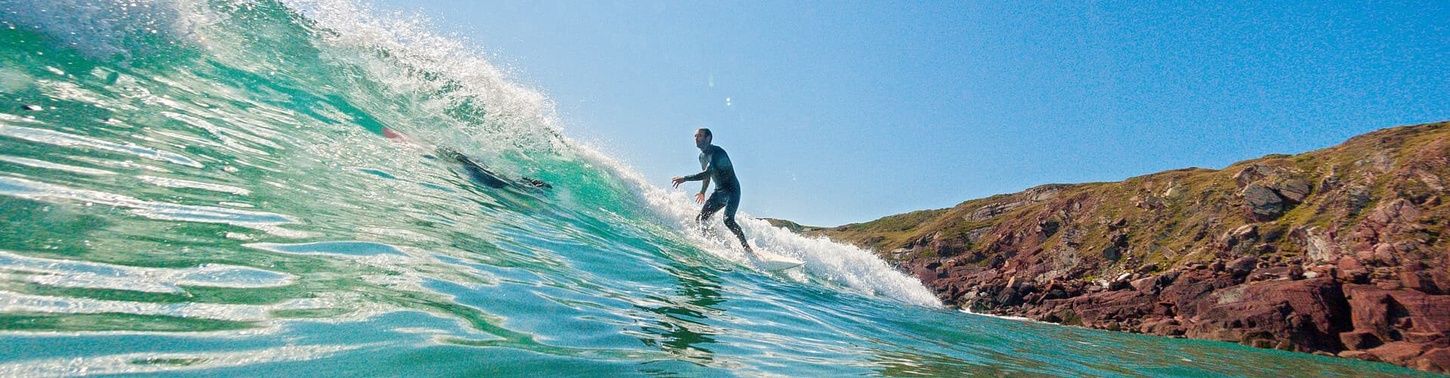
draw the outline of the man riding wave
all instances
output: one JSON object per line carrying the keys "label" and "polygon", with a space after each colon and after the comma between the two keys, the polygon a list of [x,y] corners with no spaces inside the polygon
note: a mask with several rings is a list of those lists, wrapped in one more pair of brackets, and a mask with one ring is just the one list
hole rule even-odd
{"label": "man riding wave", "polygon": [[[703,171],[692,175],[672,178],[672,186],[676,188],[682,183],[688,181],[702,181],[701,189],[695,196],[697,203],[704,203],[696,220],[703,224],[716,212],[724,208],[724,224],[739,240],[746,252],[753,252],[735,218],[740,201],[740,186],[727,153],[721,148],[712,144],[713,135],[708,128],[699,128],[694,136],[696,146],[702,151],[699,158]],[[705,194],[712,181],[716,184],[716,190],[706,199]]]}

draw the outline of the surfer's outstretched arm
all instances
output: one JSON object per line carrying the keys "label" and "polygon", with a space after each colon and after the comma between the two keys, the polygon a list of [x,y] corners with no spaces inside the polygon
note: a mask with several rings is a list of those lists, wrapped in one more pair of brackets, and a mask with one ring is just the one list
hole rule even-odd
{"label": "surfer's outstretched arm", "polygon": [[708,186],[710,174],[712,173],[710,169],[706,169],[705,171],[687,176],[677,177],[672,178],[672,187],[678,187],[682,182],[705,180],[704,187],[703,185],[701,193],[704,193],[704,188]]}
{"label": "surfer's outstretched arm", "polygon": [[702,203],[705,199],[705,194],[709,187],[716,169],[715,159],[713,155],[706,155],[702,154],[701,161],[703,170],[698,173],[682,177],[677,177],[671,180],[676,188],[681,183],[687,181],[702,181],[702,185],[700,190],[696,195],[696,201]]}

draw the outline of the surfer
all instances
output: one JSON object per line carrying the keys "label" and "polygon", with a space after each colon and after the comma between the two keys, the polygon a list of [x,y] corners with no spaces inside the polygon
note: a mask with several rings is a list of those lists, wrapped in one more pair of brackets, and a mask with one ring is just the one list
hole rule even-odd
{"label": "surfer", "polygon": [[[727,153],[721,148],[712,144],[712,132],[706,128],[699,128],[694,135],[695,144],[701,151],[699,158],[703,171],[692,175],[672,178],[672,186],[676,188],[682,183],[688,181],[702,181],[701,189],[695,196],[697,203],[702,203],[703,207],[695,220],[703,224],[718,211],[724,208],[724,224],[739,240],[746,251],[753,253],[742,230],[735,219],[740,200],[740,186]],[[705,194],[712,180],[717,187],[707,200]]]}
{"label": "surfer", "polygon": [[[507,180],[484,167],[473,159],[451,148],[438,146],[434,148],[437,155],[446,160],[451,160],[460,164],[473,181],[492,188],[509,188],[513,187],[541,189],[552,189],[551,185],[543,181],[527,177],[522,177],[516,181]],[[384,138],[415,147],[425,147],[426,145],[384,126],[381,131]]]}

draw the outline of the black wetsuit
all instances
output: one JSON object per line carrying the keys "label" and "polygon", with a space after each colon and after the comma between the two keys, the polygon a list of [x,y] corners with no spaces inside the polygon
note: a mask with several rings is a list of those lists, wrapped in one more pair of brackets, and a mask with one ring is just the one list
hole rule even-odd
{"label": "black wetsuit", "polygon": [[453,160],[461,164],[472,180],[492,188],[511,188],[515,187],[524,188],[551,189],[551,185],[539,180],[527,177],[522,177],[516,182],[511,182],[488,170],[468,156],[446,147],[439,147],[436,152],[445,159]]}
{"label": "black wetsuit", "polygon": [[697,217],[697,221],[703,222],[707,220],[723,207],[725,211],[724,224],[737,237],[746,249],[750,249],[742,230],[735,220],[735,216],[739,205],[741,190],[730,160],[727,153],[721,148],[712,144],[701,149],[700,160],[703,171],[683,178],[687,181],[703,180],[701,194],[707,190],[711,181],[715,181],[716,189],[705,202],[700,213]]}

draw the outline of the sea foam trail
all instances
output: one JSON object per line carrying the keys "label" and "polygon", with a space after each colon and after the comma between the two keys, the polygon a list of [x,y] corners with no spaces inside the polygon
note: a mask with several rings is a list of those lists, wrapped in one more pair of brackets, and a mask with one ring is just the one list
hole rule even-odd
{"label": "sea foam trail", "polygon": [[[737,215],[737,221],[756,246],[772,252],[802,260],[804,271],[854,292],[896,300],[927,307],[941,307],[940,301],[917,280],[893,269],[869,251],[856,247],[835,242],[822,237],[806,237],[742,213]],[[700,207],[683,191],[671,191],[652,185],[639,174],[611,157],[585,146],[576,146],[577,150],[635,188],[639,196],[662,221],[697,246],[714,255],[740,264],[750,264],[745,251],[735,246],[734,239],[718,220],[706,224],[714,238],[700,232],[695,220]]]}

